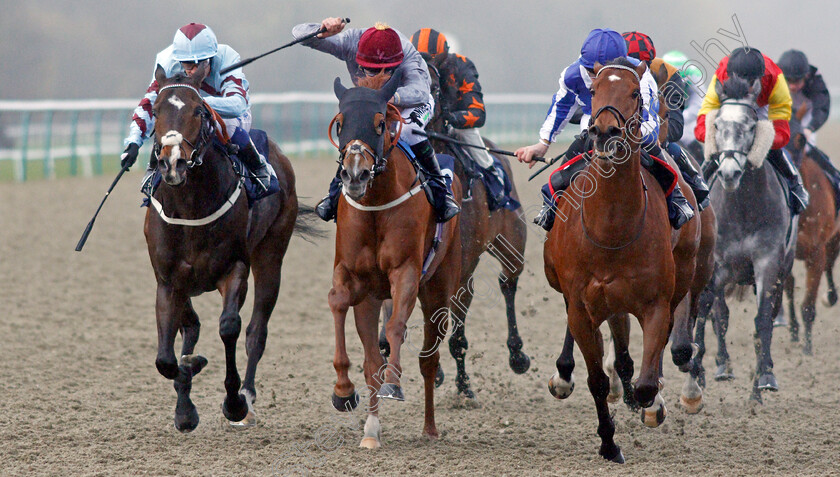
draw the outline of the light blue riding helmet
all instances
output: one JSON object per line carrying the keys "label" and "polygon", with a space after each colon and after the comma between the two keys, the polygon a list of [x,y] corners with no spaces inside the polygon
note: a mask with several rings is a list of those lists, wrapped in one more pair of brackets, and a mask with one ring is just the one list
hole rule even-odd
{"label": "light blue riding helmet", "polygon": [[183,62],[198,62],[213,57],[217,54],[218,48],[217,38],[212,30],[204,24],[196,23],[191,23],[180,28],[176,33],[173,42],[173,56],[176,61]]}
{"label": "light blue riding helmet", "polygon": [[583,66],[587,68],[593,68],[595,63],[605,64],[614,59],[627,56],[627,45],[622,35],[616,31],[609,29],[593,29],[588,35],[581,48],[581,54],[580,61]]}

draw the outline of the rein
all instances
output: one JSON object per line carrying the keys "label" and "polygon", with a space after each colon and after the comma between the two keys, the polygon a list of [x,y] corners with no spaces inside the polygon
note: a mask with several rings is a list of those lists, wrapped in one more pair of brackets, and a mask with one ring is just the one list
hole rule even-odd
{"label": "rein", "polygon": [[592,244],[599,248],[614,251],[623,249],[634,243],[641,235],[644,228],[646,217],[646,213],[648,205],[648,191],[643,174],[640,172],[645,201],[642,216],[639,222],[635,236],[627,242],[619,246],[606,246],[599,243],[591,237],[587,231],[584,219],[584,206],[585,200],[581,199],[580,217],[582,228],[585,238]]}

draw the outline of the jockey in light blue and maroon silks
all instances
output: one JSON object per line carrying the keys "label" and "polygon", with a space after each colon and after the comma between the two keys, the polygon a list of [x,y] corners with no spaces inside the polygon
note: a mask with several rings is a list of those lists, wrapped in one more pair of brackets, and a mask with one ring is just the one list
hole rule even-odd
{"label": "jockey in light blue and maroon silks", "polygon": [[[623,37],[618,32],[608,29],[593,29],[582,45],[580,57],[563,71],[559,80],[560,88],[552,99],[552,103],[540,132],[540,139],[538,143],[518,149],[515,153],[520,161],[533,165],[532,157],[544,155],[551,144],[578,110],[582,110],[581,134],[576,137],[565,154],[565,160],[562,166],[553,172],[548,184],[542,187],[543,208],[534,222],[548,230],[553,226],[556,200],[577,172],[581,171],[586,165],[583,154],[591,149],[587,131],[591,114],[591,89],[595,63],[605,64],[613,60],[622,59],[633,65],[640,65],[639,60],[627,56],[627,46]],[[666,193],[670,220],[673,228],[679,228],[694,216],[693,208],[682,194],[677,181],[677,173],[670,165],[658,158],[660,151],[658,144],[659,126],[659,108],[657,83],[647,69],[640,79],[640,86],[642,103],[640,121],[642,164],[658,181]]]}
{"label": "jockey in light blue and maroon silks", "polygon": [[[191,77],[197,75],[203,79],[200,84],[200,93],[204,101],[222,117],[232,142],[239,147],[238,156],[253,174],[264,191],[272,189],[272,177],[276,186],[276,174],[262,155],[258,153],[249,136],[252,121],[248,94],[249,84],[241,69],[235,69],[222,77],[219,71],[240,61],[239,54],[228,45],[218,44],[214,32],[204,24],[191,23],[177,30],[172,44],[157,54],[155,64],[163,69],[168,79],[179,74]],[[152,107],[158,95],[159,86],[153,75],[152,82],[134,112],[128,135],[124,142],[126,149],[122,156],[122,167],[131,166],[136,159],[138,150],[154,129],[155,118],[152,114]],[[154,156],[147,169],[142,188],[145,193],[151,193],[151,180],[156,166]]]}

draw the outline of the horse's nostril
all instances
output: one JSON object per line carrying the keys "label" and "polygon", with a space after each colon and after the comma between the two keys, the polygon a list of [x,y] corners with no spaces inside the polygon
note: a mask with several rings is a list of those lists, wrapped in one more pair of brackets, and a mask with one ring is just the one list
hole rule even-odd
{"label": "horse's nostril", "polygon": [[369,179],[371,174],[369,170],[364,170],[360,175],[360,180],[367,180]]}
{"label": "horse's nostril", "polygon": [[350,180],[350,176],[348,172],[344,169],[342,169],[339,175],[340,175],[340,178],[344,181],[348,181]]}

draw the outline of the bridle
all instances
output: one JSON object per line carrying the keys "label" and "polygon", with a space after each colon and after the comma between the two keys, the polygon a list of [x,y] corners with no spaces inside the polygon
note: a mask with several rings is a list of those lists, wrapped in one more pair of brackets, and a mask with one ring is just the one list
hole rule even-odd
{"label": "bridle", "polygon": [[[370,177],[368,184],[373,181],[376,175],[384,172],[387,166],[387,160],[397,143],[401,135],[402,130],[402,126],[404,122],[397,107],[388,102],[387,108],[396,112],[396,117],[399,118],[396,134],[391,138],[388,149],[381,155],[379,155],[365,143],[361,141],[350,141],[343,148],[333,139],[333,127],[341,113],[337,114],[330,122],[328,128],[328,136],[330,141],[339,152],[339,157],[337,161],[339,165],[339,172],[344,169],[344,160],[347,154],[360,154],[369,158],[373,161],[373,165],[370,170]],[[383,131],[383,134],[390,134],[386,122],[386,127]],[[387,119],[387,109],[385,115]]]}
{"label": "bridle", "polygon": [[[625,118],[622,112],[612,105],[606,105],[600,108],[595,114],[590,117],[591,124],[594,124],[596,120],[602,113],[607,112],[613,115],[618,120],[620,129],[625,129],[630,119],[637,123],[642,114],[643,108],[643,101],[641,92],[637,90],[633,93],[636,95],[637,105],[633,114],[629,118]],[[640,78],[637,72],[632,67],[617,65],[603,65],[596,75],[596,80],[606,69],[618,69],[628,71],[632,73],[638,82],[640,82]]]}
{"label": "bridle", "polygon": [[[182,142],[187,144],[192,150],[187,161],[187,167],[191,168],[197,165],[201,165],[212,135],[214,131],[211,119],[212,115],[207,104],[202,98],[198,90],[191,85],[183,83],[176,83],[164,86],[159,89],[158,95],[167,89],[183,88],[193,91],[199,98],[202,102],[202,122],[198,137],[194,143],[183,137]],[[156,137],[153,149],[154,160],[158,160],[163,146]],[[179,148],[183,150],[183,146],[179,144]]]}
{"label": "bridle", "polygon": [[[740,150],[730,149],[716,151],[710,158],[716,166],[715,173],[718,174],[722,156],[724,160],[731,158],[736,161],[737,164],[740,171],[743,172],[746,166],[747,156],[748,153]],[[726,99],[721,104],[721,108],[725,105],[732,105],[746,108],[752,113],[751,115],[754,119],[758,120],[758,112],[756,106],[749,102],[740,101],[731,99]],[[743,157],[739,160],[739,156]]]}

